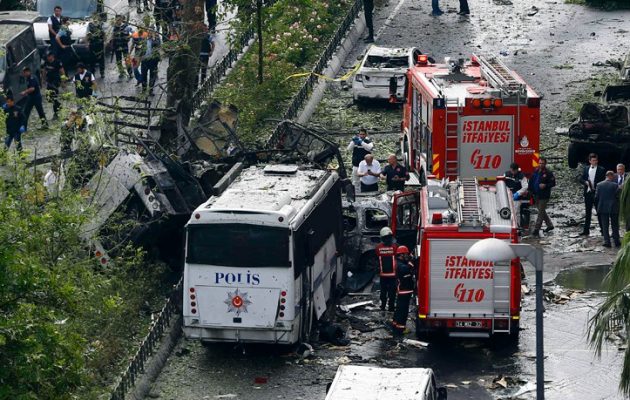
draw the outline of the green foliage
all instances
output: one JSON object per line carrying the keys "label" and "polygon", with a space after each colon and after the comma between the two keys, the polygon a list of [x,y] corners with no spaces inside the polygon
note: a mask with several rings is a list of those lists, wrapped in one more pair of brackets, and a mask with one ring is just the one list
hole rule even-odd
{"label": "green foliage", "polygon": [[66,190],[53,197],[47,196],[39,174],[26,169],[21,160],[5,154],[1,155],[5,163],[0,173],[0,361],[0,399],[49,399],[94,398],[107,389],[112,370],[127,354],[130,341],[139,331],[146,299],[157,298],[163,289],[164,268],[146,266],[142,253],[130,247],[121,250],[111,265],[103,269],[92,256],[82,237],[83,230],[92,213],[88,203],[79,191]]}
{"label": "green foliage", "polygon": [[[321,0],[278,0],[273,6],[264,8],[264,31],[263,35],[264,63],[264,84],[257,84],[257,45],[253,44],[249,51],[237,65],[236,70],[231,73],[224,84],[213,94],[219,101],[236,105],[239,109],[239,134],[245,142],[251,143],[260,138],[265,139],[274,124],[264,121],[270,118],[280,118],[288,102],[304,81],[305,76],[292,77],[292,75],[308,72],[311,64],[316,61],[320,53],[337,27],[337,23],[345,14],[351,1],[347,0],[332,2]],[[235,23],[237,27],[250,20],[252,14],[255,10],[255,0],[229,0],[230,4],[238,6],[242,13]]]}

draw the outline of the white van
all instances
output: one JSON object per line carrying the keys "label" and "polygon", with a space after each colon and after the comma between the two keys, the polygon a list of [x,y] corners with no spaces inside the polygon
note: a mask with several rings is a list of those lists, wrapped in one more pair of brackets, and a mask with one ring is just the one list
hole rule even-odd
{"label": "white van", "polygon": [[87,29],[90,17],[96,12],[101,12],[106,14],[106,32],[111,31],[108,28],[111,24],[114,17],[121,14],[128,17],[129,9],[127,1],[123,0],[37,0],[36,4],[40,19],[34,24],[35,34],[40,55],[44,56],[50,45],[50,41],[47,20],[53,13],[55,6],[62,6],[62,16],[70,17],[70,29],[72,33],[72,45],[79,58],[84,59],[88,55]]}
{"label": "white van", "polygon": [[373,366],[342,365],[338,369],[333,382],[328,390],[325,400],[447,400],[447,388],[436,386],[436,381],[432,368],[384,368]]}

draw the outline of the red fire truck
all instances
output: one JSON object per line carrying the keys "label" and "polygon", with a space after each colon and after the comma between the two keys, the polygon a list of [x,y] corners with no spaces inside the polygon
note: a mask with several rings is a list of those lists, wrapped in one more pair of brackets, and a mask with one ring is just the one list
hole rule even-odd
{"label": "red fire truck", "polygon": [[511,162],[516,162],[527,175],[539,164],[540,98],[525,81],[496,57],[475,55],[467,63],[463,59],[455,62],[446,59],[444,64],[431,63],[427,55],[420,55],[416,65],[408,70],[406,97],[402,127],[401,149],[407,166],[422,182],[428,174],[438,178],[477,177],[493,178],[502,174],[508,169]]}
{"label": "red fire truck", "polygon": [[506,264],[468,260],[465,256],[470,247],[480,239],[492,237],[515,243],[519,242],[513,201],[505,182],[501,179],[488,183],[481,183],[475,178],[463,178],[452,181],[429,179],[428,184],[418,191],[408,192],[395,195],[392,213],[392,229],[398,241],[405,244],[417,243],[415,253],[419,257],[418,272],[416,331],[419,338],[425,338],[429,333],[443,332],[452,337],[489,337],[495,334],[508,334],[510,338],[517,339],[520,314],[521,294],[521,268],[517,258]]}

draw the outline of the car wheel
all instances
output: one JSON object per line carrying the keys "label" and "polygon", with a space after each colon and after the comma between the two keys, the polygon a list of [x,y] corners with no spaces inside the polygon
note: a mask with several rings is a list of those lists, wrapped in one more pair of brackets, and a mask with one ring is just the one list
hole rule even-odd
{"label": "car wheel", "polygon": [[579,156],[578,145],[575,143],[570,143],[567,150],[567,154],[568,164],[569,168],[573,169],[577,168],[579,161]]}

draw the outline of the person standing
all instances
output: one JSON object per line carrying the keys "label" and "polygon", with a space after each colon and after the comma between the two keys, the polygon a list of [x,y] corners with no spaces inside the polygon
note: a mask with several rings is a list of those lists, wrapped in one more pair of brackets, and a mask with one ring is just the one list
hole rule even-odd
{"label": "person standing", "polygon": [[58,6],[54,6],[53,14],[48,18],[47,22],[49,35],[50,45],[50,50],[58,56],[59,47],[56,40],[56,37],[60,30],[62,23],[62,7]]}
{"label": "person standing", "polygon": [[141,54],[141,65],[142,87],[145,93],[147,90],[147,82],[149,85],[148,96],[153,95],[153,89],[157,80],[158,68],[160,57],[159,51],[161,43],[156,32],[151,32],[146,39],[142,42],[140,54]]}
{"label": "person standing", "polygon": [[5,123],[6,131],[6,135],[4,143],[7,150],[10,148],[12,142],[15,141],[18,153],[22,151],[21,135],[26,132],[25,119],[24,115],[20,107],[16,105],[14,99],[11,95],[6,95],[6,102],[2,107],[6,115]]}
{"label": "person standing", "polygon": [[[621,207],[621,202],[624,198],[621,198],[621,193],[624,187],[625,182],[627,181],[630,176],[630,174],[625,171],[625,165],[620,163],[616,167],[616,172],[614,181],[615,180],[619,186],[620,204]],[[630,215],[627,215],[625,219],[625,227],[626,231],[630,231]],[[626,213],[630,214],[630,203],[625,206]]]}
{"label": "person standing", "polygon": [[459,0],[460,10],[458,13],[458,15],[469,15],[470,13],[468,2],[467,0]]}
{"label": "person standing", "polygon": [[214,36],[211,32],[206,32],[201,43],[200,52],[200,71],[201,77],[200,82],[202,85],[206,78],[209,60],[213,52],[214,48]]}
{"label": "person standing", "polygon": [[544,220],[546,226],[544,232],[549,232],[553,230],[554,226],[546,211],[547,205],[551,195],[551,189],[557,184],[553,172],[546,167],[547,161],[545,157],[540,157],[539,166],[533,173],[528,185],[528,190],[533,196],[537,210],[538,208],[538,214],[533,233],[534,236],[538,236]]}
{"label": "person standing", "polygon": [[432,12],[429,14],[432,16],[441,16],[443,13],[439,6],[439,0],[432,0]]}
{"label": "person standing", "polygon": [[387,191],[403,191],[404,189],[405,182],[409,180],[410,178],[409,174],[406,168],[398,163],[397,157],[393,154],[390,154],[387,159],[388,165],[382,170],[381,177],[386,179],[387,187]]}
{"label": "person standing", "polygon": [[396,267],[397,285],[396,301],[392,325],[395,338],[403,335],[405,330],[412,296],[414,292],[415,283],[413,271],[414,265],[412,264],[409,249],[403,245],[398,247],[396,251],[397,263]]}
{"label": "person standing", "polygon": [[368,30],[368,34],[364,40],[365,43],[373,43],[374,41],[373,15],[374,5],[374,0],[363,0],[364,14],[366,26]]}
{"label": "person standing", "polygon": [[95,13],[87,28],[87,37],[90,56],[90,70],[95,72],[98,65],[101,79],[105,77],[105,51],[104,47],[105,37],[105,33],[103,24],[100,13]]}
{"label": "person standing", "polygon": [[132,64],[133,74],[137,82],[136,85],[137,86],[142,84],[141,64],[141,56],[144,50],[143,49],[146,45],[145,43],[148,38],[149,34],[143,27],[139,27],[138,31],[132,33],[132,48],[131,52],[133,53]]}
{"label": "person standing", "polygon": [[41,121],[41,125],[40,129],[48,129],[48,125],[42,102],[43,102],[39,80],[34,76],[33,76],[29,67],[23,67],[22,73],[27,85],[27,89],[21,92],[21,96],[27,96],[24,111],[25,123],[25,127],[28,128],[28,122],[32,109],[35,108]]}
{"label": "person standing", "polygon": [[517,207],[519,226],[524,229],[528,229],[530,220],[528,188],[528,182],[527,178],[521,170],[517,163],[511,163],[509,170],[505,172],[505,182],[512,193],[514,202]]}
{"label": "person standing", "polygon": [[387,305],[389,311],[394,311],[396,292],[396,251],[398,247],[394,242],[393,238],[393,234],[390,228],[385,227],[380,230],[380,238],[381,242],[376,246],[375,251],[379,265],[380,291],[381,310],[385,310]]}
{"label": "person standing", "polygon": [[367,154],[364,159],[359,165],[357,170],[357,174],[360,178],[360,189],[361,193],[378,191],[378,182],[380,177],[381,171],[380,165],[378,161],[374,159],[373,154]]}
{"label": "person standing", "polygon": [[367,131],[365,128],[361,128],[358,133],[351,141],[347,147],[347,150],[352,152],[352,164],[353,168],[352,173],[352,182],[358,192],[360,188],[359,184],[360,180],[357,174],[358,166],[364,159],[365,155],[370,154],[374,148],[374,144],[367,135]]}
{"label": "person standing", "polygon": [[611,247],[609,227],[612,229],[612,237],[616,247],[620,247],[619,224],[619,186],[615,180],[615,175],[612,170],[605,173],[606,179],[597,184],[595,192],[595,202],[604,240],[603,247]]}
{"label": "person standing", "polygon": [[583,192],[585,208],[585,220],[583,230],[579,235],[588,236],[590,232],[592,210],[595,205],[595,192],[597,184],[605,179],[605,174],[606,172],[604,168],[598,165],[598,155],[592,152],[589,156],[589,166],[585,166],[579,181],[583,186]]}
{"label": "person standing", "polygon": [[75,91],[77,99],[83,99],[88,98],[92,96],[96,87],[95,78],[93,74],[89,71],[88,71],[83,63],[77,63],[77,72],[72,80],[75,84]]}
{"label": "person standing", "polygon": [[205,9],[208,22],[208,26],[210,33],[214,33],[216,29],[217,21],[216,12],[217,14],[217,0],[205,0]]}
{"label": "person standing", "polygon": [[57,47],[57,56],[64,65],[71,65],[73,57],[72,40],[72,33],[69,27],[69,17],[63,17],[61,26],[55,38],[56,43]]}
{"label": "person standing", "polygon": [[121,15],[117,15],[115,21],[112,32],[112,49],[113,49],[117,67],[119,74],[119,78],[123,78],[126,69],[128,78],[132,78],[133,76],[131,60],[129,58],[129,43],[132,33],[132,28],[125,23]]}
{"label": "person standing", "polygon": [[47,97],[53,104],[53,121],[59,118],[58,112],[61,107],[59,100],[59,93],[62,82],[62,76],[65,80],[65,71],[62,62],[57,59],[54,53],[50,52],[47,55],[43,70],[46,87]]}

